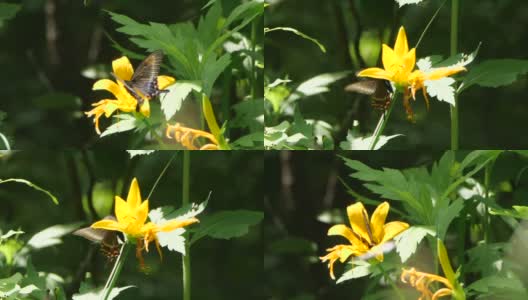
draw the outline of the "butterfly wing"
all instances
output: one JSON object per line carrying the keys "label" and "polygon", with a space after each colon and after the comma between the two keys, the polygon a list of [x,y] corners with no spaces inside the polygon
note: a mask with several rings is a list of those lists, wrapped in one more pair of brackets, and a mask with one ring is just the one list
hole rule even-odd
{"label": "butterfly wing", "polygon": [[390,98],[392,91],[393,93],[391,84],[387,80],[375,79],[368,79],[366,80],[362,80],[348,85],[345,87],[345,91],[358,93],[369,96],[373,99],[373,106],[384,111],[390,102]]}
{"label": "butterfly wing", "polygon": [[137,98],[138,92],[147,97],[147,98],[151,98],[157,96],[159,92],[157,84],[157,78],[159,74],[161,63],[163,59],[163,53],[160,49],[152,53],[143,60],[137,68],[133,75],[132,79],[130,81],[126,81],[127,88],[133,90],[133,95]]}

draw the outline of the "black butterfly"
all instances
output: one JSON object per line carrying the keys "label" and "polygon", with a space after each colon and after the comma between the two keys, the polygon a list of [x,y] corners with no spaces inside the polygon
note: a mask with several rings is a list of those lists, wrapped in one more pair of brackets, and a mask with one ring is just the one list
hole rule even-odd
{"label": "black butterfly", "polygon": [[[119,237],[118,232],[102,229],[95,229],[90,227],[86,227],[75,231],[73,234],[79,236],[83,237],[93,242],[100,244],[101,248],[101,252],[111,261],[115,260],[118,257],[120,249]],[[106,216],[103,220],[116,220],[114,216]]]}
{"label": "black butterfly", "polygon": [[136,99],[138,103],[137,110],[139,110],[145,99],[142,96],[146,97],[148,99],[154,98],[160,94],[168,92],[168,90],[159,90],[157,78],[159,74],[160,66],[162,62],[164,54],[160,49],[153,52],[142,61],[136,69],[130,81],[120,80],[115,74],[112,74],[116,79],[123,83],[128,92]]}
{"label": "black butterfly", "polygon": [[349,92],[354,92],[366,95],[372,97],[373,101],[372,106],[378,109],[386,110],[390,103],[391,99],[391,95],[393,91],[392,87],[389,81],[380,79],[366,79],[350,84],[345,87],[345,90]]}

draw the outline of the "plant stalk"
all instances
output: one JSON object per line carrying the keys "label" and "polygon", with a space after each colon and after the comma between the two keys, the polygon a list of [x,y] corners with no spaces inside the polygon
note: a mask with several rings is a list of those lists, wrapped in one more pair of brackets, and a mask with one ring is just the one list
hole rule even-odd
{"label": "plant stalk", "polygon": [[397,101],[399,97],[399,93],[396,91],[394,94],[388,109],[383,113],[377,125],[373,135],[374,137],[369,147],[369,150],[374,150],[378,141],[384,130],[388,121],[394,106]]}
{"label": "plant stalk", "polygon": [[[185,255],[182,256],[183,278],[183,300],[191,300],[191,272],[190,249],[189,245],[186,241],[185,246]],[[182,186],[182,206],[188,205],[189,201],[190,179],[190,151],[186,150],[187,151],[183,151],[183,163]]]}
{"label": "plant stalk", "polygon": [[[452,0],[451,13],[451,22],[450,45],[450,55],[453,56],[457,54],[458,42],[458,29],[459,7],[459,0]],[[457,96],[455,93],[454,98],[454,105],[450,105],[451,127],[451,150],[458,150],[459,146],[459,126],[458,119],[459,121],[458,102]]]}
{"label": "plant stalk", "polygon": [[110,294],[116,283],[122,269],[127,256],[132,246],[131,242],[126,241],[123,245],[121,249],[120,253],[115,263],[111,273],[107,281],[103,290],[103,300],[107,300]]}

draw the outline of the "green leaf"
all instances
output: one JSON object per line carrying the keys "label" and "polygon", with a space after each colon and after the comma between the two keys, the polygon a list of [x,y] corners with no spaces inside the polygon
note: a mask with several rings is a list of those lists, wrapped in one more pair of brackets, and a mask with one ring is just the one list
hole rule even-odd
{"label": "green leaf", "polygon": [[[103,292],[102,288],[98,288],[98,289],[85,292],[81,294],[75,294],[72,296],[72,300],[99,300],[103,297],[102,292]],[[129,285],[131,286],[119,287],[113,287],[107,299],[110,300],[114,299],[121,293],[125,290],[136,286]]]}
{"label": "green leaf", "polygon": [[478,280],[471,284],[467,288],[468,290],[472,290],[483,293],[488,293],[494,290],[506,290],[524,292],[526,291],[522,282],[518,278],[504,275],[492,275]]}
{"label": "green leaf", "polygon": [[512,206],[513,209],[506,209],[498,207],[495,207],[491,208],[490,206],[490,214],[495,215],[499,215],[512,217],[517,219],[521,219],[528,220],[528,206]]}
{"label": "green leaf", "polygon": [[15,274],[7,278],[0,279],[0,296],[4,296],[7,297],[19,291],[20,287],[18,284],[23,278],[23,276],[19,273],[15,273]]}
{"label": "green leaf", "polygon": [[133,116],[127,115],[120,115],[123,119],[120,121],[115,123],[110,126],[104,131],[101,133],[100,137],[108,136],[117,133],[129,131],[134,129],[137,127],[136,120]]}
{"label": "green leaf", "polygon": [[454,201],[445,209],[441,209],[438,214],[437,222],[438,238],[443,240],[449,226],[454,219],[459,215],[462,210],[464,206],[464,202],[460,197]]}
{"label": "green leaf", "polygon": [[287,101],[294,101],[302,97],[312,96],[317,94],[324,93],[329,91],[328,85],[329,85],[349,75],[352,71],[341,71],[343,72],[327,73],[321,74],[311,78],[303,82],[297,87]]}
{"label": "green leaf", "polygon": [[517,80],[518,76],[528,73],[528,60],[508,59],[498,59],[496,60],[488,60],[472,68],[465,77],[457,92],[460,93],[473,85],[479,85],[485,87],[497,87],[511,84]]}
{"label": "green leaf", "polygon": [[348,271],[343,274],[336,282],[337,284],[353,279],[364,277],[372,273],[372,267],[369,263],[360,261],[356,261],[356,264],[361,264],[357,266],[354,266]]}
{"label": "green leaf", "polygon": [[4,183],[13,182],[21,183],[33,188],[39,191],[44,193],[49,196],[52,201],[56,204],[60,203],[59,202],[57,198],[50,192],[49,191],[42,188],[25,179],[10,178],[5,180],[0,179],[0,184]]}
{"label": "green leaf", "polygon": [[20,4],[0,3],[0,23],[4,21],[6,21],[14,17],[18,12],[21,8]]}
{"label": "green leaf", "polygon": [[432,228],[423,226],[412,226],[395,237],[396,246],[396,250],[400,257],[403,263],[407,261],[416,251],[417,247],[426,235],[435,236],[436,234]]}
{"label": "green leaf", "polygon": [[209,58],[206,62],[205,60],[202,73],[203,87],[203,92],[209,96],[211,92],[213,86],[215,82],[219,76],[227,67],[231,62],[231,58],[230,54],[226,53],[217,60],[214,56],[209,56]]}
{"label": "green leaf", "polygon": [[192,244],[205,236],[209,236],[218,239],[229,239],[242,236],[248,233],[249,227],[258,224],[264,217],[263,213],[258,211],[242,210],[235,210],[233,211],[220,211],[206,217],[201,217],[199,225],[190,242]]}
{"label": "green leaf", "polygon": [[237,148],[246,148],[255,150],[258,149],[263,149],[264,141],[264,136],[262,132],[256,132],[241,137],[232,143],[231,142],[231,146],[233,146]]}
{"label": "green leaf", "polygon": [[239,128],[243,128],[247,127],[252,132],[260,133],[261,139],[259,140],[263,141],[263,131],[264,123],[263,125],[264,115],[264,98],[258,99],[251,99],[242,101],[234,105],[233,108],[235,112],[235,118],[230,121],[231,127]]}
{"label": "green leaf", "polygon": [[39,232],[31,237],[27,244],[31,247],[35,249],[40,249],[56,245],[63,243],[62,242],[61,238],[66,235],[74,231],[79,228],[83,224],[80,222],[76,223],[67,224],[59,225],[55,225],[47,228]]}
{"label": "green leaf", "polygon": [[265,99],[269,101],[272,105],[273,111],[276,113],[280,112],[280,108],[285,99],[290,95],[290,91],[288,87],[287,87],[285,83],[281,84],[266,87],[265,90],[264,95]]}
{"label": "green leaf", "polygon": [[295,34],[299,36],[316,44],[323,53],[326,53],[326,50],[323,44],[321,43],[316,39],[306,34],[305,34],[298,30],[294,28],[288,27],[277,27],[273,28],[264,28],[264,32],[265,34],[270,32],[277,31],[281,31],[290,32]]}
{"label": "green leaf", "polygon": [[190,92],[194,90],[194,91],[199,92],[201,91],[201,87],[199,83],[195,81],[177,81],[166,89],[170,91],[164,95],[164,96],[160,98],[161,106],[165,116],[166,120],[168,120],[173,117],[176,112],[180,110],[183,102],[187,97]]}

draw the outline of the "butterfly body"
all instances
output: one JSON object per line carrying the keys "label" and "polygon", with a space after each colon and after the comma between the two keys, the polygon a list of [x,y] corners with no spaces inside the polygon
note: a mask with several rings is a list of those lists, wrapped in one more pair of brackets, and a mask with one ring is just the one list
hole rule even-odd
{"label": "butterfly body", "polygon": [[369,96],[373,99],[372,105],[376,108],[382,110],[386,110],[390,103],[391,97],[393,90],[391,84],[387,80],[375,79],[369,79],[365,80],[362,80],[348,85],[345,87],[345,91],[358,93]]}
{"label": "butterfly body", "polygon": [[139,64],[130,80],[123,80],[112,74],[116,79],[123,83],[126,89],[138,102],[137,110],[139,110],[145,100],[149,100],[159,95],[159,94],[168,92],[168,90],[159,90],[157,77],[158,77],[160,68],[164,55],[161,50],[156,50],[148,56]]}

